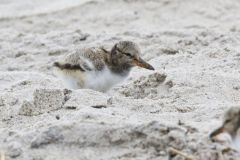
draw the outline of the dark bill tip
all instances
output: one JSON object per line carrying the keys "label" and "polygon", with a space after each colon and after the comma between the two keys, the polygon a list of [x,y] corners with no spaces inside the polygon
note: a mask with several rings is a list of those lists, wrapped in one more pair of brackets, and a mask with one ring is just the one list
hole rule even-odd
{"label": "dark bill tip", "polygon": [[152,67],[154,66],[148,65],[150,66],[146,69],[152,70],[156,70]]}

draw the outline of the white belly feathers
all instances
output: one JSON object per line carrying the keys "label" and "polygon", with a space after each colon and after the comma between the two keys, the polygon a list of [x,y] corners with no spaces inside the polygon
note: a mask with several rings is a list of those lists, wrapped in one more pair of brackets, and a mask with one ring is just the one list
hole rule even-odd
{"label": "white belly feathers", "polygon": [[114,85],[120,82],[124,79],[124,77],[117,75],[113,73],[106,67],[103,70],[99,71],[86,72],[85,75],[86,73],[85,79],[86,77],[84,88],[89,88],[100,91],[106,91],[112,87]]}
{"label": "white belly feathers", "polygon": [[73,89],[88,88],[104,92],[108,90],[114,85],[122,81],[125,77],[120,76],[113,73],[105,66],[105,67],[103,70],[99,71],[94,71],[96,70],[90,71],[84,71],[86,72],[77,71],[61,70],[57,71],[57,75],[61,78],[64,84],[67,88]]}

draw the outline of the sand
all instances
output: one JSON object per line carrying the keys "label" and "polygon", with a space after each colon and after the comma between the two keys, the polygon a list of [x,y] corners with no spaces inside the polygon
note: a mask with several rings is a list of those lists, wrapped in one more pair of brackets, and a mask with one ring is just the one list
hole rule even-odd
{"label": "sand", "polygon": [[[84,1],[70,0],[34,1],[0,0],[0,131],[0,150],[5,159],[32,160],[89,160],[95,159],[110,160],[119,159],[123,160],[170,159],[177,160],[184,159],[184,156],[173,154],[172,150],[176,149],[195,159],[211,160],[226,159],[236,159],[240,157],[240,153],[234,150],[228,135],[224,134],[218,137],[221,141],[211,142],[208,135],[221,124],[223,113],[229,108],[240,104],[240,26],[240,3],[236,0],[203,0],[199,1],[189,0],[100,0]],[[140,68],[134,68],[128,78],[105,93],[95,91],[87,89],[69,90],[62,83],[53,73],[53,62],[69,52],[82,47],[104,45],[107,49],[120,40],[131,40],[139,44],[142,51],[142,57],[155,67],[156,71],[150,71]]]}

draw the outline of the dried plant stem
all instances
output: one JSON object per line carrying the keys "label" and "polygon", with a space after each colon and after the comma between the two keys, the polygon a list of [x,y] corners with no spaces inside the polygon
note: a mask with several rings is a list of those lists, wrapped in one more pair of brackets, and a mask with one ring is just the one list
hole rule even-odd
{"label": "dried plant stem", "polygon": [[5,155],[3,151],[1,151],[0,154],[0,160],[5,160]]}
{"label": "dried plant stem", "polygon": [[176,154],[181,156],[185,158],[187,160],[192,160],[196,159],[192,157],[194,156],[191,156],[174,148],[170,147],[169,149],[169,153],[171,154],[175,154],[176,156]]}

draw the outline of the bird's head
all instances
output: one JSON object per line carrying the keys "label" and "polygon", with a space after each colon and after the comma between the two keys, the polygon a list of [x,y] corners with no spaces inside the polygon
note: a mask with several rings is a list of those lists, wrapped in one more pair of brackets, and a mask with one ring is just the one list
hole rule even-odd
{"label": "bird's head", "polygon": [[125,65],[125,67],[130,67],[137,66],[145,68],[150,70],[154,70],[154,68],[148,63],[143,60],[140,56],[140,50],[138,46],[138,45],[133,42],[129,41],[121,41],[114,45],[114,46],[111,51],[111,60],[113,64],[118,65]]}
{"label": "bird's head", "polygon": [[221,133],[226,132],[230,134],[232,138],[236,138],[235,137],[237,133],[237,131],[240,127],[240,107],[232,107],[225,113],[223,122],[222,126],[217,129],[211,133],[210,138],[211,136],[211,138],[216,136],[220,134]]}

